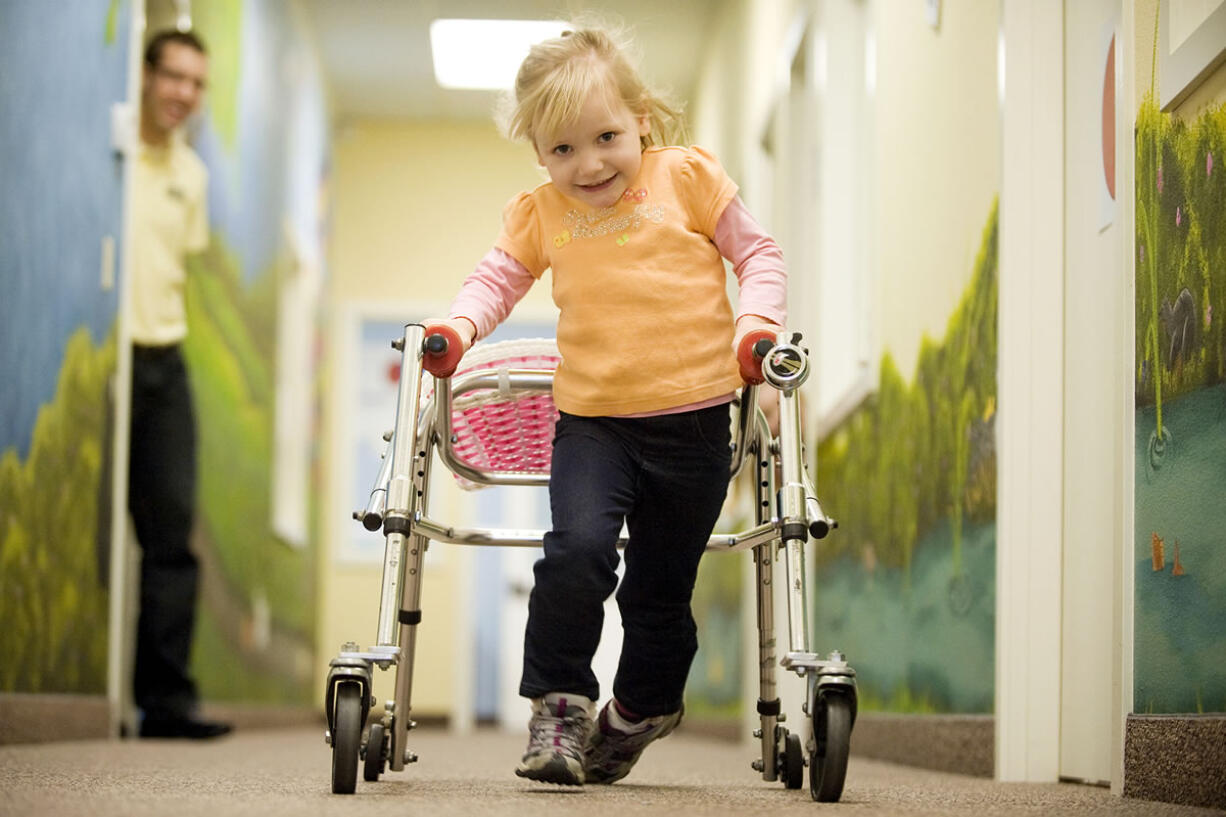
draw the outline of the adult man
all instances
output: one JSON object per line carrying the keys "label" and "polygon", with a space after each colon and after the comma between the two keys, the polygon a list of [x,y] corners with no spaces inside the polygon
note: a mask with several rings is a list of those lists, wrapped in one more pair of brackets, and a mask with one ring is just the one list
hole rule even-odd
{"label": "adult man", "polygon": [[203,43],[191,32],[167,31],[154,35],[145,52],[139,142],[132,175],[131,324],[133,355],[129,506],[142,552],[140,606],[134,675],[135,702],[142,711],[141,737],[212,738],[230,731],[230,725],[203,720],[197,715],[198,693],[188,670],[197,596],[198,564],[189,546],[195,495],[195,426],[189,385],[180,346],[187,332],[184,292],[187,255],[204,250],[208,240],[206,170],[198,156],[186,145],[177,129],[198,106],[205,87],[208,63]]}

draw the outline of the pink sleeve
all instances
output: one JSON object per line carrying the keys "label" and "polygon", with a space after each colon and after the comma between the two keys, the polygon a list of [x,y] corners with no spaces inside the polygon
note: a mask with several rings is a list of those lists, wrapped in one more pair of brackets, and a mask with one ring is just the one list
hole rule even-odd
{"label": "pink sleeve", "polygon": [[786,322],[786,269],[780,248],[771,236],[766,233],[747,210],[740,198],[736,197],[731,200],[720,216],[715,230],[714,243],[721,254],[731,262],[739,285],[739,303],[736,317],[755,315],[784,326]]}
{"label": "pink sleeve", "polygon": [[448,318],[465,318],[472,322],[476,330],[475,340],[488,336],[508,315],[513,307],[524,296],[535,280],[525,267],[513,257],[500,249],[494,247],[480,261],[472,273],[468,276],[450,307]]}

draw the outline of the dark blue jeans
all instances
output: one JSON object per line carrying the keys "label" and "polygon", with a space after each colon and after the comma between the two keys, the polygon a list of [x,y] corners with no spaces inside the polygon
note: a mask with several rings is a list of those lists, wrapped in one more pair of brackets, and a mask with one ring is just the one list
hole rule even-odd
{"label": "dark blue jeans", "polygon": [[530,698],[561,690],[598,699],[601,690],[590,665],[603,627],[603,603],[617,586],[618,538],[625,521],[629,535],[625,573],[617,597],[625,637],[612,693],[627,709],[646,717],[678,711],[688,672],[698,645],[690,604],[697,568],[724,501],[729,483],[730,423],[727,404],[685,413],[639,418],[582,417],[562,413],[556,427],[550,484],[553,529],[544,536],[544,557],[535,564],[535,585],[530,597],[520,694]]}

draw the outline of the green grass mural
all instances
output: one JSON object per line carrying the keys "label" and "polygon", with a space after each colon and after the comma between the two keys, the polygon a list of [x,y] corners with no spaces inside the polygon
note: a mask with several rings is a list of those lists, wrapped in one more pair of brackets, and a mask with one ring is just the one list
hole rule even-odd
{"label": "green grass mural", "polygon": [[1226,182],[1218,166],[1226,152],[1226,106],[1217,106],[1190,123],[1160,112],[1150,92],[1139,110],[1136,128],[1136,394],[1138,406],[1154,405],[1155,423],[1148,446],[1152,467],[1160,468],[1163,451],[1171,436],[1162,421],[1163,403],[1226,379],[1226,358],[1222,323],[1226,316]]}
{"label": "green grass mural", "polygon": [[215,234],[208,252],[194,260],[189,273],[188,316],[191,331],[185,347],[196,407],[199,439],[199,508],[194,545],[204,564],[200,631],[192,661],[205,698],[307,704],[316,697],[311,688],[314,622],[314,550],[293,548],[279,539],[271,528],[273,380],[274,296],[279,269],[269,270],[248,288],[240,282],[238,261]]}
{"label": "green grass mural", "polygon": [[1160,112],[1150,89],[1139,111],[1136,124],[1136,292],[1134,602],[1134,709],[1139,712],[1172,713],[1226,712],[1226,507],[1221,486],[1226,485],[1226,346],[1222,324],[1226,316],[1226,179],[1220,164],[1226,152],[1226,106],[1217,105],[1189,119]]}
{"label": "green grass mural", "polygon": [[[698,633],[699,648],[687,682],[686,693],[687,717],[697,722],[731,725],[739,723],[743,685],[742,590],[748,553],[709,554],[702,559],[692,599],[692,606]],[[742,519],[734,519],[725,524],[722,519],[717,531],[743,530],[749,526]]]}
{"label": "green grass mural", "polygon": [[[233,260],[216,237],[210,252],[194,261],[189,276],[189,320],[192,330],[186,345],[196,407],[200,450],[198,513],[193,545],[204,566],[200,623],[192,662],[205,698],[303,704],[312,701],[315,550],[293,548],[278,540],[270,528],[272,408],[272,290],[278,271],[272,270],[247,290],[239,283]],[[1,691],[103,693],[106,685],[109,512],[108,390],[115,367],[115,340],[96,348],[83,327],[68,342],[55,397],[39,412],[28,457],[22,462],[11,447],[0,456],[0,622],[0,648],[8,658],[0,669]]]}
{"label": "green grass mural", "polygon": [[817,547],[815,647],[820,652],[841,648],[858,671],[863,707],[906,712],[991,712],[994,693],[996,458],[995,441],[998,275],[997,265],[998,207],[992,204],[968,286],[940,341],[922,340],[914,381],[908,383],[887,351],[881,360],[878,390],[817,448],[817,484],[825,507],[840,521],[840,529]]}
{"label": "green grass mural", "polygon": [[115,367],[114,337],[96,348],[84,326],[69,338],[53,399],[38,411],[28,455],[23,463],[11,447],[0,454],[0,623],[0,655],[0,692],[104,693],[106,686],[108,592],[106,586],[109,532],[109,426],[107,389]]}

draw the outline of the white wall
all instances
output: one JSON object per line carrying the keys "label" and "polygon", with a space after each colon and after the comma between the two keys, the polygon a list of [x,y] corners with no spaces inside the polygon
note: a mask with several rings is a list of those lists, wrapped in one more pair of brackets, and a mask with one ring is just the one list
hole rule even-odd
{"label": "white wall", "polygon": [[872,232],[875,320],[877,348],[890,351],[904,378],[913,374],[922,335],[940,338],[968,282],[991,203],[1001,188],[1001,119],[996,67],[1001,3],[978,0],[947,1],[942,4],[938,28],[926,23],[923,2],[876,2],[872,19],[877,67],[873,107],[875,117],[874,182]]}

